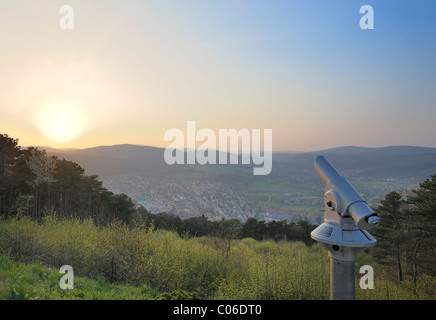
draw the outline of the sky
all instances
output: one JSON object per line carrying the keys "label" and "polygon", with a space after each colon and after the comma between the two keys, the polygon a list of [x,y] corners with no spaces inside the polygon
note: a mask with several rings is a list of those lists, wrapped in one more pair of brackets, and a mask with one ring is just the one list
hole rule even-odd
{"label": "sky", "polygon": [[[346,145],[373,147],[396,145],[436,146],[436,2],[432,0],[330,0],[271,0],[135,0],[58,1],[54,0],[1,0],[0,8],[0,132],[19,139],[19,145],[49,146],[67,148],[79,148],[126,143],[165,147],[164,135],[167,130],[177,128],[186,132],[187,121],[195,121],[197,129],[273,129],[273,151],[291,150],[311,151]],[[372,5],[374,12],[374,29],[360,29],[360,7],[364,5]],[[74,27],[71,31],[60,28],[59,22],[64,15],[58,10],[66,3],[74,9]]]}

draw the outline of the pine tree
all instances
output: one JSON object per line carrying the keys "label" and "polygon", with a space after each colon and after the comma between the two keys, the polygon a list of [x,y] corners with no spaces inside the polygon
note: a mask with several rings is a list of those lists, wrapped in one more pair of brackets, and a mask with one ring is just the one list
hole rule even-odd
{"label": "pine tree", "polygon": [[412,190],[413,194],[407,198],[408,203],[412,206],[409,218],[409,224],[411,227],[411,234],[413,238],[411,242],[411,249],[408,256],[412,264],[413,281],[415,284],[418,273],[418,267],[422,268],[425,272],[436,276],[436,259],[434,251],[435,250],[436,228],[436,174],[429,179],[422,182],[417,190]]}
{"label": "pine tree", "polygon": [[396,265],[399,283],[403,280],[403,261],[405,253],[407,241],[406,242],[407,234],[405,227],[405,213],[404,208],[406,203],[398,192],[392,191],[385,196],[377,210],[377,212],[380,217],[381,222],[378,228],[374,229],[373,234],[377,239],[378,243],[374,250],[374,256],[379,263],[387,265]]}

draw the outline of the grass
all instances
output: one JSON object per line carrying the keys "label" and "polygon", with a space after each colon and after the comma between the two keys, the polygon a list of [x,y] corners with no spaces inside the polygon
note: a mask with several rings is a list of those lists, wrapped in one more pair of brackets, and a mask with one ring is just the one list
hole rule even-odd
{"label": "grass", "polygon": [[101,277],[95,280],[79,276],[74,276],[74,289],[60,289],[59,281],[63,275],[59,273],[59,269],[45,267],[40,263],[31,263],[27,264],[15,262],[3,256],[0,256],[0,299],[25,300],[75,300],[79,299],[90,300],[122,300],[151,299],[157,296],[158,292],[146,286],[138,287],[127,285],[114,284]]}
{"label": "grass", "polygon": [[[115,222],[104,227],[94,225],[93,220],[66,219],[62,221],[49,216],[40,224],[25,217],[16,217],[0,221],[0,298],[9,299],[192,299],[287,299],[329,299],[329,259],[326,251],[318,244],[309,247],[301,242],[291,242],[257,241],[250,238],[232,241],[230,248],[225,240],[209,237],[180,237],[177,233],[140,226],[130,227]],[[369,253],[362,253],[356,263],[356,299],[435,299],[436,278],[420,277],[415,285],[405,282],[401,286],[392,280],[389,270],[376,264]],[[375,280],[375,290],[363,290],[359,288],[359,267],[363,264],[374,266]],[[62,290],[59,286],[60,275],[59,268],[63,265],[71,265],[74,270],[74,290]]]}

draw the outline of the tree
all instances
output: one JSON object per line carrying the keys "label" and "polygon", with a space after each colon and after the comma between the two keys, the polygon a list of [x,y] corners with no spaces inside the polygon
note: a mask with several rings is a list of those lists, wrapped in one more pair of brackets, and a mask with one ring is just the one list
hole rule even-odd
{"label": "tree", "polygon": [[83,214],[84,217],[88,217],[96,218],[98,215],[98,202],[100,195],[101,190],[103,189],[102,182],[97,179],[99,177],[96,175],[91,175],[89,176],[84,176],[82,182],[82,193],[83,205],[86,209],[85,210],[86,214]]}
{"label": "tree", "polygon": [[133,201],[125,194],[123,193],[121,194],[114,194],[111,198],[110,206],[111,216],[112,218],[119,219],[127,224],[129,223],[135,210]]}
{"label": "tree", "polygon": [[316,227],[312,225],[306,220],[301,220],[296,223],[296,225],[297,227],[300,232],[299,237],[299,241],[302,241],[307,245],[313,244],[314,242],[310,235],[312,230]]}
{"label": "tree", "polygon": [[53,170],[54,172],[56,158],[47,156],[45,150],[39,150],[33,147],[29,147],[27,151],[26,163],[29,169],[31,174],[28,179],[27,182],[32,189],[33,195],[34,208],[33,213],[33,218],[37,218],[40,210],[41,204],[41,198],[40,200],[42,186],[46,186],[47,190],[46,199],[45,203],[50,211],[49,199],[50,189],[50,184],[55,181],[53,177]]}
{"label": "tree", "polygon": [[189,233],[194,236],[205,236],[209,234],[210,232],[211,223],[203,214],[202,216],[185,219],[183,222],[182,228]]}
{"label": "tree", "polygon": [[283,221],[272,221],[267,224],[267,232],[268,236],[276,241],[283,240],[287,238],[286,234],[287,228],[288,230],[286,220],[281,220]]}
{"label": "tree", "polygon": [[155,224],[154,224],[156,228],[175,231],[181,234],[182,232],[181,228],[182,228],[183,223],[182,219],[174,214],[170,213],[163,212],[155,215],[151,214],[153,220]]}
{"label": "tree", "polygon": [[29,211],[32,206],[33,198],[31,195],[19,195],[12,204],[9,210],[11,215],[17,214],[18,212],[21,214],[27,215]]}
{"label": "tree", "polygon": [[415,284],[419,266],[426,272],[436,276],[436,259],[434,254],[436,233],[436,174],[431,176],[431,179],[427,179],[419,185],[419,189],[411,191],[413,194],[408,197],[407,201],[411,206],[410,214],[408,216],[408,226],[410,226],[412,240],[410,244],[412,248],[409,251],[408,257],[411,261],[412,265],[413,280]]}
{"label": "tree", "polygon": [[21,151],[18,145],[18,139],[11,138],[6,134],[0,134],[0,216],[5,216],[8,214],[9,208],[13,201],[14,192],[13,187],[13,166],[15,165],[17,158],[21,156]]}
{"label": "tree", "polygon": [[[226,258],[228,257],[231,247],[232,240],[239,238],[242,228],[242,224],[238,219],[233,219],[227,220],[223,219],[220,221],[213,221],[211,229],[211,236],[214,237],[216,247],[221,247],[221,248]],[[221,239],[222,243],[219,242],[219,239]]]}
{"label": "tree", "polygon": [[81,166],[74,162],[63,159],[57,159],[53,174],[55,179],[54,188],[57,193],[58,201],[53,201],[59,204],[55,207],[61,219],[66,216],[74,213],[78,214],[80,210],[80,197],[79,193],[84,177],[84,170]]}
{"label": "tree", "polygon": [[378,245],[374,249],[374,257],[381,263],[387,265],[396,265],[397,270],[398,280],[400,284],[403,279],[403,267],[402,263],[406,251],[407,237],[405,215],[404,207],[406,203],[398,192],[393,191],[385,195],[385,200],[382,200],[377,210],[377,212],[380,217],[380,224],[373,232],[378,241]]}
{"label": "tree", "polygon": [[242,227],[242,235],[240,235],[244,238],[250,237],[259,241],[263,240],[264,236],[267,232],[267,227],[264,221],[258,221],[257,219],[253,218],[248,218],[244,225]]}

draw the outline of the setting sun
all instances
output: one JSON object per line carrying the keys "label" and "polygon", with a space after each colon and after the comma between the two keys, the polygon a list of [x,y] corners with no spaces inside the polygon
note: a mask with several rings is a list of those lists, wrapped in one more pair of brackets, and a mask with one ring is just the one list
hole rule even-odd
{"label": "setting sun", "polygon": [[58,104],[54,104],[40,110],[37,115],[37,121],[38,127],[46,137],[55,142],[62,143],[70,141],[79,136],[85,128],[85,122],[84,117],[78,109],[71,104],[65,103],[60,103]]}

